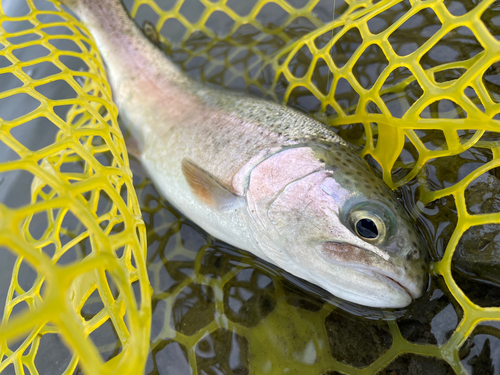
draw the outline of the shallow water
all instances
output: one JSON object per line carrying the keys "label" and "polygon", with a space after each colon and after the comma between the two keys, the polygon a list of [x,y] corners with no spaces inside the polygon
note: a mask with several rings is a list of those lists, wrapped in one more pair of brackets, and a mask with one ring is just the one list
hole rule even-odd
{"label": "shallow water", "polygon": [[[440,277],[431,277],[426,294],[407,308],[395,311],[384,311],[355,306],[335,299],[252,256],[213,241],[209,236],[196,231],[200,247],[196,254],[182,250],[182,255],[190,254],[191,259],[181,258],[177,250],[169,257],[166,239],[164,257],[178,262],[179,270],[156,265],[152,280],[165,272],[183,276],[183,281],[191,277],[196,286],[200,279],[214,287],[214,292],[195,292],[188,286],[190,298],[178,298],[168,292],[159,306],[171,306],[174,321],[184,314],[189,315],[189,321],[202,321],[205,316],[213,317],[208,327],[200,328],[209,344],[192,332],[178,341],[182,342],[190,360],[200,373],[295,373],[329,373],[333,369],[348,371],[372,365],[392,347],[397,352],[398,335],[413,344],[443,346],[463,317],[463,312]],[[265,56],[254,42],[261,37],[262,31],[242,28],[229,37],[212,40],[202,33],[195,33],[181,43],[172,38],[167,28],[160,31],[169,43],[162,46],[170,57],[193,77],[210,85],[247,91],[251,94],[279,99],[289,82],[280,78],[273,92],[266,91],[274,74],[264,67],[267,56],[283,47],[279,37],[267,40]],[[496,228],[487,227],[481,233],[485,247],[495,249],[478,254],[471,246],[478,233],[466,233],[460,242],[453,260],[454,279],[470,299],[481,306],[500,306],[500,285],[498,281]],[[416,217],[419,229],[429,246],[431,261],[440,261],[456,225],[457,213],[453,196],[445,197],[426,205],[418,204],[420,183],[415,179],[400,189],[399,193],[404,204]],[[471,373],[491,373],[500,366],[500,334],[497,323],[485,323],[476,328],[459,353],[463,366]],[[430,161],[424,169],[430,191],[449,187],[492,158],[489,149],[473,148],[459,155]],[[457,29],[423,57],[422,63],[427,69],[449,61],[470,59],[482,50],[481,46],[468,30]],[[403,91],[390,89],[413,74],[407,70],[397,68],[384,84],[388,92],[382,96],[393,116],[400,117],[423,93],[416,80]],[[407,21],[405,33],[421,34],[421,38],[410,39],[394,34],[390,42],[400,54],[408,54],[421,45],[441,26],[432,11]],[[401,355],[381,371],[385,373],[454,373],[443,360],[413,354]],[[292,92],[287,104],[325,121],[335,120],[336,112],[320,112],[319,101],[306,89],[300,87]],[[380,54],[375,49],[372,55],[360,59],[353,73],[364,87],[372,86],[383,66]],[[392,171],[395,181],[404,178],[413,168],[419,155],[408,140],[399,159],[399,167]],[[462,118],[463,111],[450,102],[442,101],[430,107],[422,117]],[[347,61],[357,47],[356,35],[345,35],[332,53],[335,63]],[[352,124],[334,128],[345,139],[362,147],[367,141],[363,124]],[[421,130],[415,132],[428,150],[439,150],[447,146],[441,130]],[[383,30],[391,20],[409,9],[409,2],[403,2],[367,25],[372,32]],[[298,78],[304,75],[313,57],[307,48],[301,50],[290,60],[289,69]],[[475,200],[467,205],[486,212],[495,205],[491,197],[496,191],[477,191],[483,184],[467,195]],[[357,93],[347,84],[336,98],[348,114],[357,102]],[[329,71],[318,63],[312,79],[323,93],[329,92]],[[162,372],[161,367],[154,367],[152,359],[158,356],[158,342],[171,342],[154,335],[152,357],[148,363],[148,373]],[[464,73],[454,71],[436,72],[436,82],[449,82]],[[459,15],[473,8],[472,3],[449,3],[450,12]],[[498,83],[494,71],[488,71],[484,78],[494,89]],[[240,357],[237,367],[231,369],[231,359],[227,354],[236,351]],[[182,331],[182,324],[173,322],[171,334]],[[138,11],[136,19],[140,25],[148,17]],[[463,130],[461,136],[466,142],[473,134]],[[465,92],[474,102],[478,99],[473,90]],[[477,259],[475,267],[470,267],[469,257]],[[181,232],[181,240],[190,241],[190,236]],[[202,271],[206,265],[222,270]],[[484,134],[482,140],[492,141],[491,134]],[[212,334],[214,321],[220,334]],[[376,142],[376,124],[372,124]]]}
{"label": "shallow water", "polygon": [[[132,167],[143,214],[148,230],[148,268],[150,280],[154,289],[153,300],[152,350],[146,369],[147,374],[163,373],[190,374],[190,367],[196,367],[199,374],[226,373],[284,373],[287,368],[292,373],[319,373],[345,365],[361,368],[371,365],[393,345],[393,333],[399,330],[402,337],[412,343],[424,345],[444,345],[463,316],[463,312],[452,296],[441,278],[431,278],[426,294],[405,309],[395,310],[372,309],[343,302],[269,264],[249,254],[222,243],[203,232],[159,197],[155,188],[144,175],[139,164],[133,161]],[[384,372],[411,373],[417,368],[436,373],[453,373],[443,361],[411,354],[407,354],[388,366]],[[500,350],[500,331],[487,328],[485,336],[463,354],[464,359],[472,369],[480,365],[470,359],[476,355],[496,363],[495,351]],[[472,294],[479,293],[486,305],[493,306],[498,302],[494,294],[484,295],[485,284],[473,284],[470,278],[462,278]],[[447,222],[442,220],[432,224],[432,217],[419,219],[436,231],[428,233],[428,238],[445,243],[448,238],[435,228]],[[487,345],[484,337],[490,338]],[[495,291],[499,287],[490,285]],[[468,340],[473,342],[475,335]]]}

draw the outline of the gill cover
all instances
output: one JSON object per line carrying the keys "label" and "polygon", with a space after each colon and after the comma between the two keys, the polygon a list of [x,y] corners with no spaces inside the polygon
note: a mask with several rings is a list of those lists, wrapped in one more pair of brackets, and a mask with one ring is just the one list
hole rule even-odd
{"label": "gill cover", "polygon": [[[331,293],[353,302],[376,307],[403,307],[422,294],[426,278],[425,249],[411,221],[389,188],[371,173],[365,161],[344,146],[333,144],[306,145],[295,150],[286,150],[264,161],[252,171],[247,197],[256,226],[274,243],[275,258],[283,268],[294,271],[296,275],[320,285]],[[273,180],[273,173],[277,172],[289,178],[272,189],[265,189],[261,186]],[[269,195],[263,196],[264,191]]]}

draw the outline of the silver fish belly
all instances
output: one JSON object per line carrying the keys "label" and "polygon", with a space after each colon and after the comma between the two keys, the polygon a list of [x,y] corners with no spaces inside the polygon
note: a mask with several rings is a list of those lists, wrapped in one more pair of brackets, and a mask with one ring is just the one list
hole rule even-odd
{"label": "silver fish belly", "polygon": [[139,31],[118,0],[63,0],[81,19],[93,36],[108,68],[108,76],[121,118],[139,143],[142,162],[162,195],[199,226],[219,239],[253,254],[346,300],[367,306],[393,308],[404,307],[423,293],[426,277],[426,251],[411,221],[386,185],[371,174],[365,161],[355,154],[345,142],[324,125],[296,111],[278,104],[239,94],[206,88],[183,74]]}

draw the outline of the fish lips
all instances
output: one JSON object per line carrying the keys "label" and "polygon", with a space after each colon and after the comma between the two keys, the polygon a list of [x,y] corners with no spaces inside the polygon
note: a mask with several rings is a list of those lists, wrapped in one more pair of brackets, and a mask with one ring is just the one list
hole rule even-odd
{"label": "fish lips", "polygon": [[367,276],[371,278],[375,281],[383,284],[393,290],[398,294],[406,294],[410,301],[420,297],[424,291],[424,282],[425,276],[411,271],[411,265],[405,269],[405,267],[395,265],[391,262],[382,258],[371,251],[351,244],[334,242],[326,242],[321,245],[320,252],[321,257],[334,265],[345,267]]}

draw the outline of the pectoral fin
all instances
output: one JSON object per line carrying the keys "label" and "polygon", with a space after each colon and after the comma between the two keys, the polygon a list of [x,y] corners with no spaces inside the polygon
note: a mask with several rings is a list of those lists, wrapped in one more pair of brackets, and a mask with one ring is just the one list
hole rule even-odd
{"label": "pectoral fin", "polygon": [[131,137],[130,133],[128,137],[126,137],[125,142],[128,154],[134,156],[137,160],[141,160],[141,153],[138,141],[132,136]]}
{"label": "pectoral fin", "polygon": [[227,211],[236,209],[244,204],[244,198],[235,194],[224,186],[213,176],[199,167],[191,161],[186,158],[182,160],[182,172],[193,194],[197,197],[199,201],[214,209],[222,211]]}

